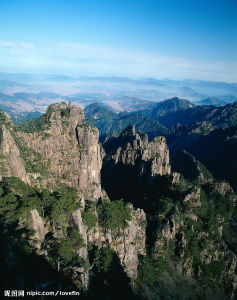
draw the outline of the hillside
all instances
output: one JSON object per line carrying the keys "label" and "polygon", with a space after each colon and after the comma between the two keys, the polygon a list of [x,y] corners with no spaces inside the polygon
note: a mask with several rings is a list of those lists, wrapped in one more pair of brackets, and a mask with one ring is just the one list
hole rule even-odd
{"label": "hillside", "polygon": [[157,103],[152,103],[150,109],[141,110],[134,112],[130,113],[124,112],[116,114],[111,111],[103,106],[97,103],[89,105],[85,108],[85,112],[86,118],[89,118],[92,122],[99,130],[101,137],[110,134],[118,134],[130,124],[136,125],[137,130],[143,131],[148,134],[149,138],[153,138],[157,135],[166,135],[168,132],[167,128],[157,120],[161,117],[165,117],[168,113],[169,114],[173,112],[182,111],[194,106],[190,101],[180,99],[176,97],[174,98]]}
{"label": "hillside", "polygon": [[[62,102],[50,105],[44,115],[20,126],[15,126],[8,115],[0,112],[0,225],[1,231],[0,235],[1,247],[0,258],[3,263],[0,272],[1,285],[4,289],[49,290],[77,291],[83,299],[111,299],[115,300],[126,299],[133,300],[166,299],[234,299],[236,295],[236,269],[237,240],[236,233],[237,215],[236,206],[237,196],[229,184],[224,181],[216,180],[207,169],[205,164],[191,154],[183,152],[173,166],[170,160],[169,148],[164,136],[157,136],[149,140],[147,134],[136,131],[135,125],[130,125],[117,136],[107,137],[103,149],[99,142],[99,130],[86,123],[83,110],[74,105]],[[210,135],[214,148],[221,135],[226,142],[228,151],[229,144],[235,143],[235,129],[213,129],[212,124],[206,124],[202,130],[198,127],[194,133],[201,137]],[[105,115],[114,122],[114,114],[94,104],[90,111],[100,118]],[[178,130],[173,132],[173,137],[177,137]],[[133,115],[125,113],[126,117]]]}
{"label": "hillside", "polygon": [[[230,127],[223,129],[219,129],[213,130],[213,128],[207,127],[211,125],[203,122],[194,128],[189,128],[187,131],[187,127],[178,129],[177,132],[167,138],[168,143],[171,151],[172,158],[176,156],[180,151],[184,149],[191,153],[209,169],[213,173],[216,178],[225,179],[230,182],[235,189],[237,189],[236,175],[237,173],[237,163],[236,159],[237,147],[237,126]],[[199,129],[202,128],[202,131]]]}
{"label": "hillside", "polygon": [[216,127],[223,127],[223,128],[236,125],[237,119],[237,102],[234,102],[221,107],[211,106],[196,106],[183,110],[178,111],[170,112],[164,116],[157,119],[162,125],[169,127],[176,125],[178,123],[182,125],[192,124],[193,123],[205,121],[209,121]]}
{"label": "hillside", "polygon": [[100,105],[96,103],[90,105],[85,108],[85,115],[89,123],[97,127],[100,133],[102,142],[107,135],[117,135],[121,133],[127,126],[131,124],[135,124],[137,129],[141,131],[146,132],[150,138],[152,138],[157,135],[163,135],[168,132],[167,128],[155,120],[149,118],[139,113],[135,112],[130,113],[124,112],[117,114]]}

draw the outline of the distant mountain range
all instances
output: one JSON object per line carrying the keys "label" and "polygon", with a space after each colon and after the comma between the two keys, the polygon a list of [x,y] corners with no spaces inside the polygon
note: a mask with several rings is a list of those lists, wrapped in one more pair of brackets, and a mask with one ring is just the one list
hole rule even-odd
{"label": "distant mountain range", "polygon": [[72,101],[72,103],[84,107],[95,102],[101,103],[116,112],[127,111],[129,112],[139,110],[149,109],[154,103],[175,97],[188,100],[195,104],[221,106],[233,102],[237,100],[237,83],[213,82],[198,80],[176,80],[151,78],[135,79],[119,77],[72,77],[63,75],[11,73],[0,73],[0,103],[7,106],[11,106],[15,111],[36,111],[45,112],[47,105],[57,102],[64,101]]}
{"label": "distant mountain range", "polygon": [[211,105],[200,105],[196,106],[188,101],[175,97],[152,105],[149,109],[142,110],[135,112],[124,112],[117,114],[100,104],[96,103],[90,105],[85,108],[85,115],[87,119],[91,117],[93,123],[99,130],[101,135],[116,133],[120,133],[128,125],[132,123],[136,125],[137,130],[142,130],[148,134],[148,136],[157,133],[156,135],[165,134],[172,131],[172,127],[177,125],[181,126],[190,125],[198,122],[209,121],[216,128],[225,128],[230,126],[234,126],[237,122],[237,101],[224,106],[218,107]]}
{"label": "distant mountain range", "polygon": [[185,110],[172,111],[163,116],[156,118],[160,123],[167,127],[175,126],[178,123],[182,125],[186,125],[191,124],[196,122],[209,121],[216,127],[226,127],[235,125],[237,120],[237,102],[234,102],[221,107],[211,106],[194,106],[189,108]]}
{"label": "distant mountain range", "polygon": [[[207,105],[222,106],[227,104],[229,102],[227,102],[216,97],[209,97],[204,99],[199,101],[195,101],[195,104],[198,105]],[[231,100],[230,102],[232,102]]]}

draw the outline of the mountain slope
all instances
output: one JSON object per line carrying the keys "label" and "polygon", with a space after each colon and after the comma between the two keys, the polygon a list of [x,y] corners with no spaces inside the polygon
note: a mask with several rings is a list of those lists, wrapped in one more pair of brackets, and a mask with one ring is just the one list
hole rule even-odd
{"label": "mountain slope", "polygon": [[128,125],[132,124],[136,125],[137,130],[145,132],[148,134],[149,138],[153,138],[157,135],[163,135],[169,132],[168,131],[167,128],[155,120],[149,118],[143,115],[136,112],[128,113],[124,112],[117,114],[98,104],[91,104],[85,108],[85,115],[89,123],[90,123],[97,127],[100,133],[101,139],[102,141],[106,135],[110,135],[114,134],[117,135],[121,133]]}
{"label": "mountain slope", "polygon": [[141,112],[150,118],[157,120],[158,120],[158,118],[166,115],[166,114],[181,110],[185,110],[189,108],[194,106],[194,104],[193,104],[187,100],[180,99],[177,97],[175,97],[170,99],[162,101],[153,106],[155,107],[148,110],[141,111]]}
{"label": "mountain slope", "polygon": [[158,121],[165,126],[170,127],[175,125],[178,123],[184,125],[205,121],[210,121],[214,127],[222,127],[224,128],[229,126],[233,126],[237,124],[237,102],[234,102],[221,107],[209,106],[196,106],[183,110],[171,112],[162,117],[158,117]]}
{"label": "mountain slope", "polygon": [[169,146],[172,158],[174,158],[180,151],[184,149],[193,155],[211,171],[216,178],[228,180],[235,189],[237,189],[237,183],[236,179],[237,169],[237,162],[236,158],[237,148],[237,126],[235,126],[223,129],[221,128],[214,130],[203,121],[206,131],[200,131],[200,124],[194,129],[185,131],[182,127],[178,129],[176,133],[166,138]]}

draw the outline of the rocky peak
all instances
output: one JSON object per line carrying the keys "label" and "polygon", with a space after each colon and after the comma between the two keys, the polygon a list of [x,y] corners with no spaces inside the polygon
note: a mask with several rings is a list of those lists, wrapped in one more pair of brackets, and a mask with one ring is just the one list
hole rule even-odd
{"label": "rocky peak", "polygon": [[132,124],[125,128],[119,136],[115,144],[115,149],[112,149],[112,151],[116,151],[116,147],[121,147],[124,149],[128,149],[126,148],[131,147],[134,149],[145,148],[148,144],[148,135],[141,132],[136,133],[135,127],[136,126]]}
{"label": "rocky peak", "polygon": [[111,147],[108,151],[103,163],[102,176],[103,184],[110,197],[117,199],[126,197],[132,195],[138,194],[156,181],[161,176],[170,174],[171,170],[169,160],[169,150],[166,143],[166,139],[160,136],[155,138],[153,141],[149,142],[146,134],[139,132],[135,133],[135,126],[130,126],[117,138],[112,139]]}
{"label": "rocky peak", "polygon": [[84,113],[83,109],[80,108],[75,105],[69,104],[63,102],[61,103],[51,104],[48,108],[46,114],[48,117],[49,123],[50,121],[52,125],[57,125],[57,126],[63,123],[67,122],[69,126],[76,127],[77,125],[82,123],[84,119]]}
{"label": "rocky peak", "polygon": [[[33,185],[48,187],[64,183],[76,188],[82,193],[85,199],[96,200],[101,196],[100,173],[102,162],[100,148],[98,141],[99,137],[98,130],[86,124],[84,118],[84,113],[82,109],[74,105],[63,103],[57,103],[49,106],[45,114],[39,120],[39,124],[32,128],[28,128],[21,130],[2,131],[1,146],[3,154],[11,160],[4,158],[4,162],[7,167],[7,176],[15,176]],[[18,170],[16,174],[14,168]]]}
{"label": "rocky peak", "polygon": [[169,151],[164,137],[156,137],[149,144],[147,135],[140,132],[136,133],[134,125],[130,125],[122,132],[118,139],[120,144],[112,158],[115,160],[115,164],[120,163],[127,165],[135,165],[142,162],[142,170],[144,170],[144,162],[149,162],[150,168],[150,172],[151,176],[160,175],[170,174],[169,155]]}

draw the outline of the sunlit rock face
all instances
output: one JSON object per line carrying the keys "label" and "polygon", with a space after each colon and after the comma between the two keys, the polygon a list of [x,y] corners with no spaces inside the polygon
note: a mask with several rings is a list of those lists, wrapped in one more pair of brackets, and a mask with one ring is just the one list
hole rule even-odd
{"label": "sunlit rock face", "polygon": [[24,161],[21,157],[21,151],[14,141],[11,132],[5,129],[1,129],[1,147],[7,158],[6,164],[7,170],[7,176],[14,176],[18,177],[24,181],[35,185],[49,187],[64,183],[76,188],[80,191],[84,198],[92,201],[98,199],[101,195],[100,173],[102,164],[100,149],[98,142],[99,133],[97,129],[90,126],[85,123],[83,110],[73,105],[61,103],[59,104],[51,104],[48,108],[44,121],[47,125],[40,130],[33,130],[29,132],[18,131],[14,133],[15,139],[20,140],[24,147],[27,147],[27,151],[34,152],[31,160],[34,161],[35,155],[40,155],[40,159],[42,163],[47,171],[43,175],[33,171],[28,175],[25,174]]}
{"label": "sunlit rock face", "polygon": [[[120,163],[120,162],[125,165],[131,165],[133,166],[139,163],[143,166],[146,165],[146,168],[149,168],[149,172],[152,177],[159,175],[163,175],[170,174],[171,171],[169,161],[169,151],[164,137],[157,137],[149,143],[147,135],[140,132],[136,133],[134,125],[130,125],[122,132],[118,139],[119,141],[119,146],[115,153],[113,157],[115,164]],[[141,166],[141,176],[144,169]]]}
{"label": "sunlit rock face", "polygon": [[1,156],[0,161],[1,165],[0,174],[0,178],[4,177],[5,176],[9,177],[10,176],[18,177],[23,181],[30,184],[30,180],[28,175],[26,172],[23,159],[22,160],[20,152],[11,134],[11,131],[8,129],[3,125],[0,129],[0,154]]}

